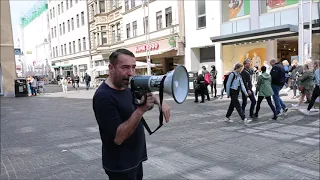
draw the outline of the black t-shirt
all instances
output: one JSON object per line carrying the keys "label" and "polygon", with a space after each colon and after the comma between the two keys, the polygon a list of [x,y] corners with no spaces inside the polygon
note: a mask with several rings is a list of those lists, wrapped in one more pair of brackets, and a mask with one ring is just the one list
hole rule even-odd
{"label": "black t-shirt", "polygon": [[129,173],[135,171],[140,162],[147,160],[146,144],[145,137],[144,128],[141,122],[138,125],[136,129],[133,134],[120,145],[115,144],[114,141],[116,134],[117,129],[120,124],[128,120],[135,110],[135,107],[132,100],[132,94],[130,89],[121,90],[117,90],[110,88],[104,81],[99,87],[96,92],[93,98],[93,108],[97,122],[98,122],[100,134],[102,141],[102,157],[103,167],[107,173]]}

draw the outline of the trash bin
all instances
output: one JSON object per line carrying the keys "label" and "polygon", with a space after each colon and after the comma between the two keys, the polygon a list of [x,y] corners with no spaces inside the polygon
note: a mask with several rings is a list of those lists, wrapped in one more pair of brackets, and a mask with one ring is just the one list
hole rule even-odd
{"label": "trash bin", "polygon": [[194,88],[195,90],[194,85],[195,87],[194,81],[197,79],[198,73],[197,71],[190,71],[189,73],[188,71],[189,77],[189,93],[194,93]]}
{"label": "trash bin", "polygon": [[19,79],[15,79],[15,97],[27,97],[28,95],[28,91],[27,80],[22,78],[17,78]]}

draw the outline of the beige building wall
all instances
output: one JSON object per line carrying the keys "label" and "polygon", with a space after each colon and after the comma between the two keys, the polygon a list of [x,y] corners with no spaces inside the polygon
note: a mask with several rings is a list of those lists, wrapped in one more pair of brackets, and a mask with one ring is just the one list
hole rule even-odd
{"label": "beige building wall", "polygon": [[14,80],[16,77],[14,50],[13,37],[12,28],[11,17],[9,0],[1,0],[1,6],[0,4],[1,10],[1,14],[0,18],[1,24],[1,31],[0,52],[1,56],[0,63],[1,72],[0,76],[1,80],[1,93],[5,96],[12,97],[15,95],[14,86]]}

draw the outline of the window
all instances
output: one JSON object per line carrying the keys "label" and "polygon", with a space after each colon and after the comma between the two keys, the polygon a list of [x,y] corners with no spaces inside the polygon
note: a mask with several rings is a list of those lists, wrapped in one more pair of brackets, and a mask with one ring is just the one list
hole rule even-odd
{"label": "window", "polygon": [[53,18],[55,18],[55,8],[53,6]]}
{"label": "window", "polygon": [[63,25],[59,24],[60,32],[60,37],[62,34],[62,26]]}
{"label": "window", "polygon": [[143,20],[144,33],[146,34],[148,31],[148,16],[146,16]]}
{"label": "window", "polygon": [[58,4],[58,15],[60,15],[60,4]]}
{"label": "window", "polygon": [[72,54],[72,49],[71,42],[69,42],[69,54]]}
{"label": "window", "polygon": [[87,38],[83,37],[83,49],[85,52],[86,48],[86,39]]}
{"label": "window", "polygon": [[130,23],[126,25],[126,30],[127,38],[130,38]]}
{"label": "window", "polygon": [[69,9],[68,0],[66,0],[66,10],[68,10]]}
{"label": "window", "polygon": [[81,50],[81,41],[82,40],[78,39],[78,45],[79,53]]}
{"label": "window", "polygon": [[63,34],[65,34],[65,23],[63,21]]}
{"label": "window", "polygon": [[206,9],[205,0],[199,0],[195,2],[197,3],[197,28],[201,28],[206,27],[206,12],[205,7]]}
{"label": "window", "polygon": [[53,47],[52,53],[53,51],[52,56],[53,57],[55,57],[55,47]]}
{"label": "window", "polygon": [[121,34],[120,23],[119,23],[115,26],[117,26],[117,41],[121,41]]}
{"label": "window", "polygon": [[61,1],[61,13],[65,12],[64,11],[63,1],[62,3]]}
{"label": "window", "polygon": [[54,38],[54,32],[52,27],[51,30],[51,37]]}
{"label": "window", "polygon": [[68,32],[70,32],[70,20],[67,21],[68,25]]}
{"label": "window", "polygon": [[63,56],[63,45],[61,45],[61,56]]}
{"label": "window", "polygon": [[50,19],[52,19],[52,10],[50,8]]}
{"label": "window", "polygon": [[54,32],[56,38],[57,36],[56,25],[55,27],[54,25]]}
{"label": "window", "polygon": [[118,8],[119,7],[119,3],[117,2],[120,0],[113,0],[113,6],[114,8]]}
{"label": "window", "polygon": [[111,26],[112,36],[112,43],[116,42],[115,39],[116,41],[115,37],[116,33],[115,35],[115,26],[113,25]]}
{"label": "window", "polygon": [[58,54],[58,50],[57,45],[55,48],[56,52],[56,56],[60,56]]}
{"label": "window", "polygon": [[170,7],[168,8],[166,8],[165,11],[166,25],[166,27],[168,27],[172,25],[172,8]]}
{"label": "window", "polygon": [[73,5],[72,0],[70,0],[70,9]]}
{"label": "window", "polygon": [[83,27],[84,24],[84,12],[81,12],[81,23]]}
{"label": "window", "polygon": [[128,11],[129,9],[129,0],[125,0],[125,11]]}
{"label": "window", "polygon": [[78,29],[80,25],[79,18],[79,14],[76,15],[77,23],[77,27]]}
{"label": "window", "polygon": [[131,0],[131,8],[134,8],[135,6],[135,0]]}
{"label": "window", "polygon": [[105,0],[99,0],[99,9],[100,13],[102,13],[106,12],[105,4]]}
{"label": "window", "polygon": [[75,54],[76,50],[76,45],[74,40],[73,42],[73,51]]}
{"label": "window", "polygon": [[93,20],[95,14],[94,5],[92,4],[90,9],[91,9],[90,13],[91,11],[91,20]]}
{"label": "window", "polygon": [[66,44],[64,44],[64,51],[65,55],[67,55],[67,51]]}
{"label": "window", "polygon": [[133,37],[137,36],[137,21],[135,21],[132,23],[133,31]]}
{"label": "window", "polygon": [[107,44],[107,34],[106,29],[107,31],[106,26],[101,26],[101,41],[103,45]]}
{"label": "window", "polygon": [[75,0],[75,3],[78,3],[78,0]]}
{"label": "window", "polygon": [[160,11],[156,13],[156,20],[157,26],[157,30],[162,29],[162,11]]}
{"label": "window", "polygon": [[74,18],[71,18],[71,29],[74,30]]}

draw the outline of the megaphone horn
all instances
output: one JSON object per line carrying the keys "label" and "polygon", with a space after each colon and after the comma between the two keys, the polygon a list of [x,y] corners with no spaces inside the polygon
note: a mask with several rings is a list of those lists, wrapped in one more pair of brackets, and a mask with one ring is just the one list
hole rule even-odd
{"label": "megaphone horn", "polygon": [[173,97],[176,103],[180,104],[184,102],[186,99],[188,94],[189,88],[188,72],[184,66],[178,65],[174,70],[169,72],[165,75],[157,76],[133,76],[131,77],[129,86],[133,92],[140,94],[140,96],[143,95],[148,92],[160,91],[161,83],[163,83],[163,91]]}

